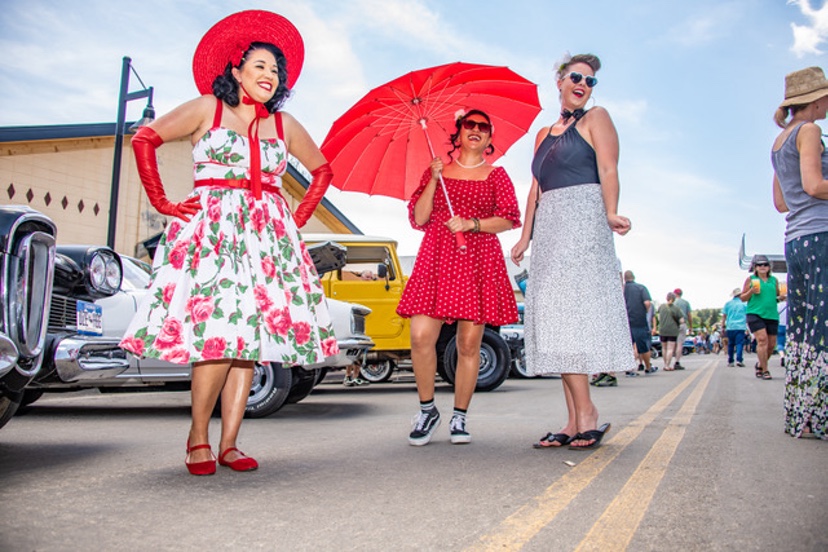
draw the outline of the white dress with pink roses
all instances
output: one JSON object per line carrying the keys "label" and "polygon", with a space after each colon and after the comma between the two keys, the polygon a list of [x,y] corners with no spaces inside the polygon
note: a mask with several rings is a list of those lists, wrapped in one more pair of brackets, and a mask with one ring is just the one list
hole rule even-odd
{"label": "white dress with pink roses", "polygon": [[[260,140],[263,192],[259,201],[250,190],[217,185],[197,186],[191,195],[200,198],[202,209],[187,223],[171,217],[155,256],[149,296],[142,302],[121,343],[121,347],[139,356],[157,358],[179,364],[216,359],[240,359],[303,365],[318,363],[338,350],[322,288],[311,259],[298,231],[286,202],[278,191],[287,165],[287,151],[282,139]],[[193,152],[196,182],[208,179],[244,181],[249,178],[247,137],[215,125],[195,146]]]}

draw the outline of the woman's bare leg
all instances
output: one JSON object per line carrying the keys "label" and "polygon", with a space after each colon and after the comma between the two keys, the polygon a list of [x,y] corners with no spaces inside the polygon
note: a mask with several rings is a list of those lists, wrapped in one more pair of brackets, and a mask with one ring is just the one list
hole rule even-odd
{"label": "woman's bare leg", "polygon": [[477,382],[480,364],[480,349],[485,326],[468,321],[457,321],[457,332],[456,339],[458,359],[455,377],[455,392],[454,407],[464,410],[468,410]]}
{"label": "woman's bare leg", "polygon": [[435,382],[437,361],[435,348],[443,322],[439,320],[423,315],[416,315],[411,318],[411,349],[412,365],[418,392],[419,399],[422,403],[434,399]]}
{"label": "woman's bare leg", "polygon": [[[206,361],[194,363],[192,367],[192,376],[191,380],[192,422],[189,434],[189,444],[193,446],[201,444],[209,444],[208,429],[213,410],[219,395],[223,388],[232,364],[232,360],[226,359],[214,361]],[[189,454],[188,462],[199,462],[212,460],[209,450],[202,449]]]}
{"label": "woman's bare leg", "polygon": [[[254,361],[234,360],[221,393],[222,428],[221,439],[219,445],[219,452],[235,447],[241,423],[244,415],[254,373]],[[231,462],[242,455],[235,451],[227,455],[226,461]]]}
{"label": "woman's bare leg", "polygon": [[[598,415],[598,411],[591,400],[590,394],[588,374],[561,374],[570,391],[574,405],[577,423],[577,432],[582,433],[597,428]],[[593,441],[583,440],[572,441],[573,446],[586,446]]]}

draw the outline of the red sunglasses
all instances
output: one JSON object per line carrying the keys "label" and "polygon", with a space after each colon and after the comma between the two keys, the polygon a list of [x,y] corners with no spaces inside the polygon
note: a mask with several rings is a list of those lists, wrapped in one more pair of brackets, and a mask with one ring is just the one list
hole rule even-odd
{"label": "red sunglasses", "polygon": [[462,123],[462,127],[468,130],[472,130],[476,127],[483,133],[491,133],[491,124],[487,122],[481,121],[477,121],[466,119]]}

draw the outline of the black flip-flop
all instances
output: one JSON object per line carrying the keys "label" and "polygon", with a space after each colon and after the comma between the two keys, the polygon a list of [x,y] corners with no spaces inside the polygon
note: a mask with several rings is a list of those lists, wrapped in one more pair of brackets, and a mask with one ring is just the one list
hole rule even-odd
{"label": "black flip-flop", "polygon": [[568,448],[571,450],[588,450],[597,447],[606,433],[608,433],[611,427],[611,423],[606,423],[596,430],[591,430],[581,433],[576,434],[571,441],[584,440],[588,441],[593,439],[593,442],[588,445],[582,446],[577,446],[570,444]]}
{"label": "black flip-flop", "polygon": [[[533,448],[539,449],[552,448],[563,448],[563,446],[568,445],[575,438],[564,433],[550,433],[543,437],[539,441],[533,444]],[[559,443],[559,445],[555,445],[551,443]]]}

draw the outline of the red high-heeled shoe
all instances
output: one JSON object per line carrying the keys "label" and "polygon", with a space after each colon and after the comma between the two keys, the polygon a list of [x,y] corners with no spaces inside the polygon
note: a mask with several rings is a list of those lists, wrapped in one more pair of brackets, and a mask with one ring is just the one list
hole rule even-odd
{"label": "red high-heeled shoe", "polygon": [[195,475],[213,475],[216,471],[216,460],[212,452],[210,444],[202,444],[190,447],[188,440],[186,451],[188,456],[193,451],[204,449],[210,450],[212,459],[207,461],[188,463],[185,457],[185,464],[190,474]]}
{"label": "red high-heeled shoe", "polygon": [[[218,463],[223,466],[229,467],[235,471],[250,471],[258,468],[258,464],[256,460],[247,456],[241,451],[235,447],[230,447],[221,453],[218,460]],[[225,460],[226,455],[233,451],[238,452],[242,457],[230,462],[226,461]]]}

